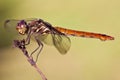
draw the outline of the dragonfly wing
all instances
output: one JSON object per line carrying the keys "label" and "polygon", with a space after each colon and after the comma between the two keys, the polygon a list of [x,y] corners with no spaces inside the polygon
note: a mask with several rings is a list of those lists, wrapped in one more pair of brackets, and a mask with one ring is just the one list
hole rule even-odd
{"label": "dragonfly wing", "polygon": [[52,34],[52,37],[54,45],[61,54],[66,54],[68,50],[69,50],[71,45],[71,41],[70,41],[69,37],[66,36],[66,35]]}
{"label": "dragonfly wing", "polygon": [[52,36],[53,35],[49,34],[45,33],[47,34],[41,34],[37,36],[38,39],[48,45],[55,45],[53,43]]}
{"label": "dragonfly wing", "polygon": [[[46,24],[48,29],[50,30],[50,33],[48,33],[52,35],[50,35],[51,37],[50,41],[51,39],[51,41],[57,49],[61,54],[66,54],[68,50],[69,50],[71,45],[71,41],[70,41],[69,37],[68,37],[64,34],[56,29],[50,25]],[[49,41],[48,40],[48,42],[49,42]]]}
{"label": "dragonfly wing", "polygon": [[[17,32],[16,27],[21,20],[11,19],[9,19],[4,22],[4,27],[7,31],[16,35],[17,34],[18,36],[18,30]],[[28,23],[32,21],[37,20],[36,18],[28,18],[24,20]]]}
{"label": "dragonfly wing", "polygon": [[16,31],[17,22],[18,24],[19,20],[10,19],[12,20],[6,20],[4,24],[4,28],[10,33],[15,35],[18,34],[17,29]]}
{"label": "dragonfly wing", "polygon": [[67,35],[55,34],[51,34],[53,33],[49,34],[45,33],[47,34],[38,34],[37,38],[41,41],[48,45],[54,45],[61,54],[63,54],[67,53],[67,52],[69,49],[71,45],[71,41],[70,41],[69,37],[65,36]]}

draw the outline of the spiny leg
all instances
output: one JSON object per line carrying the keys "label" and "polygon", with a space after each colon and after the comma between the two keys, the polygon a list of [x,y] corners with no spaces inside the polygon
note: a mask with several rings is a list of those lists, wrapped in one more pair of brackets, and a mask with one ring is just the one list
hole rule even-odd
{"label": "spiny leg", "polygon": [[30,31],[28,33],[26,40],[26,44],[25,45],[31,44],[30,43],[30,39],[32,34],[30,29]]}
{"label": "spiny leg", "polygon": [[37,42],[40,47],[41,45],[41,47],[36,57],[36,62],[37,62],[39,55],[41,52],[43,48],[43,43],[38,39],[36,39]]}
{"label": "spiny leg", "polygon": [[[43,45],[41,41],[35,37],[36,40],[38,44],[38,47],[30,55],[32,57],[33,54],[40,48],[40,49],[36,57],[36,63],[38,59],[38,57],[43,48]],[[41,47],[41,48],[40,47]]]}

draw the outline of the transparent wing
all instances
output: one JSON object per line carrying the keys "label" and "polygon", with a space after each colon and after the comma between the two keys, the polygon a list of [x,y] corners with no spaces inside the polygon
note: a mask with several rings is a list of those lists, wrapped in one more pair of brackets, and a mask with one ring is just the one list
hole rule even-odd
{"label": "transparent wing", "polygon": [[51,29],[51,33],[41,34],[37,34],[37,38],[41,41],[48,45],[54,45],[61,54],[66,54],[69,49],[71,45],[71,41],[70,41],[69,37],[65,36],[67,35],[61,34],[61,32],[59,32],[53,29],[52,31]]}
{"label": "transparent wing", "polygon": [[[22,20],[10,19],[9,19],[4,22],[4,27],[7,31],[12,33],[16,35],[17,34],[18,34],[17,30],[16,29],[17,24]],[[22,19],[24,20],[28,23],[32,21],[37,20],[36,18],[28,18],[26,19]]]}
{"label": "transparent wing", "polygon": [[6,20],[4,24],[4,28],[6,29],[6,32],[10,34],[15,36],[19,34],[18,33],[16,29],[17,23],[21,20],[16,20],[12,19],[10,20]]}
{"label": "transparent wing", "polygon": [[53,41],[54,45],[61,54],[63,54],[68,53],[66,52],[70,49],[71,43],[71,42],[69,38],[69,37],[66,36],[66,35],[52,34]]}
{"label": "transparent wing", "polygon": [[68,50],[69,50],[71,45],[71,41],[70,41],[69,37],[68,37],[64,34],[61,32],[57,30],[53,27],[51,26],[47,26],[50,31],[51,32],[47,34],[46,32],[46,34],[47,36],[43,38],[41,38],[44,43],[49,44],[53,44],[61,54],[66,54]]}
{"label": "transparent wing", "polygon": [[43,42],[48,45],[54,45],[53,42],[52,35],[50,34],[45,33],[47,34],[41,34],[37,36],[39,40]]}
{"label": "transparent wing", "polygon": [[[20,35],[16,29],[16,27],[21,20],[11,19],[9,19],[4,22],[4,27],[6,31],[6,34],[9,35],[9,36],[12,40],[17,39],[21,39],[26,38],[26,35]],[[35,19],[31,18],[28,18],[30,19],[25,19],[26,22],[29,23],[34,20],[37,20],[34,18]]]}

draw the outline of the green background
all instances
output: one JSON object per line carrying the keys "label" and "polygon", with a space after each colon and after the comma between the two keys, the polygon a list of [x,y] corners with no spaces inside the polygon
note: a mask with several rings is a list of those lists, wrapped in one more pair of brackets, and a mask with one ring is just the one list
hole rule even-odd
{"label": "green background", "polygon": [[[37,63],[38,65],[49,80],[120,80],[120,21],[120,1],[118,0],[17,0],[0,0],[0,80],[42,80],[38,73],[35,70],[27,61],[26,58],[20,50],[16,48],[12,48],[12,40],[14,36],[10,33],[7,34],[3,27],[4,20],[9,19],[15,19],[36,18],[40,18],[45,20],[52,24],[54,26],[60,26],[66,28],[84,31],[103,33],[111,35],[115,37],[115,41],[102,41],[95,39],[84,38],[78,37],[70,37],[71,39],[71,47],[67,54],[66,55],[62,55],[52,46],[50,46],[44,45],[44,48],[39,57],[39,59]],[[37,45],[36,42],[32,41],[30,46],[28,46],[28,48],[29,52],[30,52],[35,49]]]}

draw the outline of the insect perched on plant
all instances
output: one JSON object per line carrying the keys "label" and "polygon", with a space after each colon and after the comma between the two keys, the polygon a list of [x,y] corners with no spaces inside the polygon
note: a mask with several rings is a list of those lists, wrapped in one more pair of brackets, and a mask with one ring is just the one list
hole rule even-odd
{"label": "insect perched on plant", "polygon": [[76,36],[80,37],[95,38],[99,39],[103,41],[108,40],[114,40],[114,37],[106,35],[107,34],[103,34],[90,32],[79,31],[75,30],[67,29],[59,27],[53,27],[50,23],[46,22],[41,19],[37,19],[25,20],[16,20],[12,19],[10,20],[6,20],[5,24],[5,28],[9,28],[13,27],[19,34],[23,35],[27,35],[26,40],[25,38],[25,43],[26,45],[30,44],[30,41],[31,37],[35,37],[34,38],[38,44],[38,46],[31,54],[32,57],[32,54],[36,52],[38,49],[39,51],[37,55],[37,59],[36,57],[37,60],[38,56],[43,48],[43,41],[45,44],[52,45],[50,44],[54,45],[61,54],[66,54],[69,49],[71,45],[71,42],[69,37],[67,36]]}

